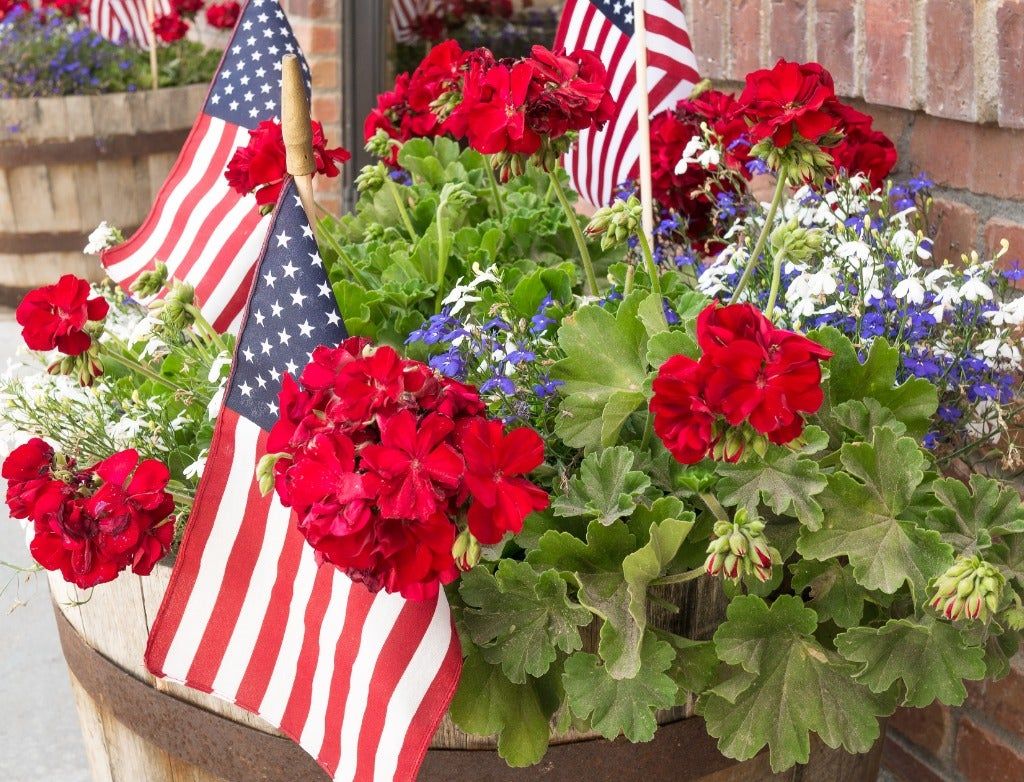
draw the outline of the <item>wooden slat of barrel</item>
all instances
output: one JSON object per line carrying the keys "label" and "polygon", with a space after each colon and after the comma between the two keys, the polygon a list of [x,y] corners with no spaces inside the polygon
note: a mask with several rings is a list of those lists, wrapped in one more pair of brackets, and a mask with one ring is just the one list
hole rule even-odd
{"label": "wooden slat of barrel", "polygon": [[143,221],[202,105],[207,85],[110,95],[0,100],[0,296],[11,301],[19,291],[54,281],[62,272],[98,279],[102,273],[96,258],[84,258],[81,253],[88,235],[102,219],[130,233]]}

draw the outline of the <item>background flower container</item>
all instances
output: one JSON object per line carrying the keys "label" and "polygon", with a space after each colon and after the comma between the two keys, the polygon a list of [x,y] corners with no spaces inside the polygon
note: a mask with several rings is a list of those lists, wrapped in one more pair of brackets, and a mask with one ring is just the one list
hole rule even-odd
{"label": "background flower container", "polygon": [[96,280],[101,270],[95,259],[82,256],[88,234],[104,219],[130,234],[141,223],[184,142],[209,87],[203,84],[150,91],[84,96],[0,100],[0,300],[13,304],[26,290],[70,272]]}
{"label": "background flower container", "polygon": [[[147,638],[169,580],[171,567],[159,564],[149,577],[125,574],[88,592],[76,589],[52,573],[49,578],[61,639],[94,782],[219,782],[327,782],[328,778],[307,753],[262,720],[222,700],[149,675],[142,662]],[[557,737],[539,766],[511,770],[494,750],[494,740],[462,733],[447,716],[437,731],[418,779],[427,782],[471,779],[487,782],[546,779],[555,782],[581,779],[655,782],[777,780],[808,779],[835,782],[874,782],[879,769],[881,741],[867,754],[857,755],[831,750],[813,738],[810,764],[772,775],[766,751],[742,764],[721,755],[690,708],[660,713],[661,728],[651,743],[607,742],[594,735],[570,732]],[[671,589],[684,608],[674,622],[714,631],[712,616],[702,616],[697,607],[715,605],[714,595],[700,594],[719,587],[711,581]]]}

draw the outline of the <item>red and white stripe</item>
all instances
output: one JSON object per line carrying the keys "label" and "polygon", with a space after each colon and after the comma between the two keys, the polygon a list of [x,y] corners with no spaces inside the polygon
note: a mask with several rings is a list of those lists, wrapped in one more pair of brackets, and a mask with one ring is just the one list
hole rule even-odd
{"label": "red and white stripe", "polygon": [[[626,35],[601,12],[598,0],[566,0],[554,46],[571,52],[580,48],[595,51],[607,68],[611,93],[617,105],[616,115],[600,130],[586,130],[581,132],[578,144],[567,154],[564,162],[574,188],[583,199],[596,206],[607,206],[617,185],[636,176],[639,161],[636,56],[633,38]],[[651,116],[673,107],[678,101],[687,97],[699,78],[685,19],[679,0],[648,0],[646,4],[646,25],[648,53],[648,88]]]}
{"label": "red and white stripe", "polygon": [[211,454],[165,600],[151,634],[145,662],[153,673],[214,694],[262,716],[300,744],[338,782],[412,780],[457,684],[462,654],[443,592],[434,601],[416,602],[382,592],[372,594],[330,566],[318,567],[312,552],[275,496],[261,496],[254,470],[265,449],[267,432],[225,406],[217,422]]}
{"label": "red and white stripe", "polygon": [[[147,48],[151,44],[152,32],[146,0],[92,0],[89,9],[89,22],[91,27],[102,36],[114,42],[127,41]],[[158,16],[169,13],[171,9],[169,0],[154,0],[154,14]]]}
{"label": "red and white stripe", "polygon": [[204,113],[199,118],[165,184],[159,194],[147,219],[129,241],[103,253],[102,260],[111,279],[126,288],[157,259],[166,263],[171,277],[195,285],[197,299],[205,316],[218,331],[237,331],[257,259],[270,225],[269,217],[259,215],[253,194],[242,196],[229,187],[223,173],[236,148],[248,144],[249,131]]}
{"label": "red and white stripe", "polygon": [[391,0],[390,22],[395,40],[400,43],[408,43],[417,40],[416,30],[419,26],[419,20],[426,15],[436,12],[438,5],[438,0]]}

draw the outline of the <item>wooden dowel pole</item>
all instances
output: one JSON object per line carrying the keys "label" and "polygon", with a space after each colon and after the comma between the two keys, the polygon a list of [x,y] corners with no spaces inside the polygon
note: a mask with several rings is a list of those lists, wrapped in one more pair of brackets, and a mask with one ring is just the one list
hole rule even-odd
{"label": "wooden dowel pole", "polygon": [[159,81],[158,76],[159,72],[157,50],[157,36],[154,28],[156,17],[154,0],[146,0],[146,6],[149,28],[149,54],[151,77],[151,89],[155,91],[159,88]]}
{"label": "wooden dowel pole", "polygon": [[634,44],[636,48],[636,87],[638,95],[638,139],[640,144],[639,157],[639,184],[643,218],[642,226],[650,245],[653,249],[654,219],[653,209],[650,114],[647,72],[648,66],[646,31],[645,0],[634,0]]}
{"label": "wooden dowel pole", "polygon": [[295,54],[287,54],[282,59],[282,133],[286,151],[286,170],[294,179],[299,196],[311,227],[318,223],[318,212],[312,189],[312,175],[317,170],[313,153],[310,111],[304,84],[304,79],[298,59]]}

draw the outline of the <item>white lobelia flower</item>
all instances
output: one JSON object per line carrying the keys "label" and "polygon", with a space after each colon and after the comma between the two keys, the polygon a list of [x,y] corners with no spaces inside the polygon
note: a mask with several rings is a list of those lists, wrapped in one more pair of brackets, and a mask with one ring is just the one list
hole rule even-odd
{"label": "white lobelia flower", "polygon": [[1010,326],[1018,326],[1024,324],[1024,297],[1020,297],[1009,302],[1004,302],[995,310],[985,313],[985,316],[989,319],[993,326],[999,327]]}
{"label": "white lobelia flower", "polygon": [[117,243],[120,234],[115,228],[109,225],[106,221],[102,221],[89,235],[87,244],[83,250],[86,255],[97,255],[103,250]]}
{"label": "white lobelia flower", "polygon": [[993,292],[991,288],[982,278],[982,273],[978,270],[973,270],[966,275],[966,280],[961,286],[959,290],[960,295],[969,302],[982,301],[990,301],[993,297]]}
{"label": "white lobelia flower", "polygon": [[211,364],[207,380],[211,383],[217,382],[223,380],[224,376],[224,369],[230,367],[232,362],[231,356],[226,352],[220,352]]}
{"label": "white lobelia flower", "polygon": [[1021,363],[1021,353],[1017,347],[1005,339],[1005,335],[1000,335],[983,341],[977,345],[976,349],[984,357],[997,363],[1001,366],[1013,368],[1018,368]]}
{"label": "white lobelia flower", "polygon": [[921,280],[915,276],[908,276],[899,282],[893,289],[892,296],[898,300],[905,300],[912,304],[921,304],[924,302],[926,293],[925,288]]}
{"label": "white lobelia flower", "polygon": [[834,252],[837,256],[849,262],[856,268],[868,261],[870,257],[871,251],[870,247],[864,242],[860,240],[852,240],[841,243]]}
{"label": "white lobelia flower", "polygon": [[934,292],[938,292],[944,283],[948,282],[952,278],[952,274],[948,267],[944,266],[929,271],[925,276],[924,281],[927,289]]}
{"label": "white lobelia flower", "polygon": [[199,453],[197,460],[183,469],[183,476],[189,479],[197,479],[201,478],[205,468],[208,457],[208,451],[205,449]]}
{"label": "white lobelia flower", "polygon": [[702,168],[707,169],[718,166],[720,162],[720,152],[716,147],[707,145],[701,137],[693,136],[683,150],[682,157],[675,167],[675,173],[679,175],[684,174],[690,165],[696,164]]}

